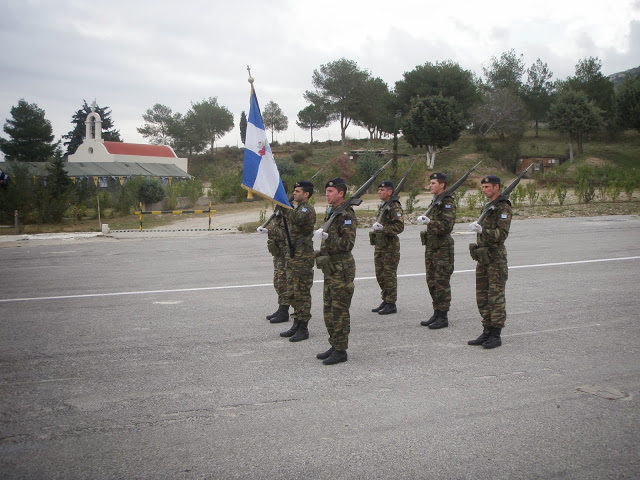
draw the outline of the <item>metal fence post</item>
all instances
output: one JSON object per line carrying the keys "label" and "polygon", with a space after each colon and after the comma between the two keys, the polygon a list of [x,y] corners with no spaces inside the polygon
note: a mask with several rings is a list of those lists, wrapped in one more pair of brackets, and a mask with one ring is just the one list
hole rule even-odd
{"label": "metal fence post", "polygon": [[16,235],[18,235],[19,231],[18,224],[18,210],[15,210],[14,215],[15,234]]}

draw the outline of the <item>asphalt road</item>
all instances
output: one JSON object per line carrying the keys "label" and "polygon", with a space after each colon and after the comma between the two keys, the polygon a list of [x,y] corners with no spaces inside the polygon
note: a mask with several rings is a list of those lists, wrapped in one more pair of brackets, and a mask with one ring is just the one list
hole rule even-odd
{"label": "asphalt road", "polygon": [[465,345],[482,331],[474,297],[474,272],[467,246],[474,238],[463,225],[456,225],[456,271],[452,278],[453,302],[448,329],[433,331],[418,325],[431,311],[417,226],[408,227],[401,237],[398,314],[383,317],[369,311],[380,302],[367,231],[359,229],[355,252],[357,272],[348,363],[325,367],[314,355],[328,347],[322,316],[322,273],[316,270],[309,340],[293,344],[277,335],[289,324],[270,325],[263,317],[277,307],[271,282],[272,266],[263,235],[162,234],[129,234],[107,237],[0,243],[0,477],[38,479],[187,478],[283,478],[612,479],[640,477],[640,217],[631,216],[513,221],[507,245],[510,267],[506,296],[508,317],[502,347],[491,351]]}

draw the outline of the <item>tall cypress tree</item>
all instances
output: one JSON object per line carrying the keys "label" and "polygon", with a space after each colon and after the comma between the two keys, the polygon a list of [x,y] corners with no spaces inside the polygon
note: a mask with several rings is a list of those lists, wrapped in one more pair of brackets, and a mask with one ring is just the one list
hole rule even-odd
{"label": "tall cypress tree", "polygon": [[[82,108],[77,111],[73,114],[71,123],[75,125],[73,129],[67,134],[61,137],[67,140],[63,144],[67,147],[66,154],[73,154],[82,143],[84,139],[86,131],[85,121],[88,114],[92,112],[91,108],[84,99]],[[102,122],[102,138],[106,141],[115,141],[122,142],[119,130],[114,129],[114,124],[111,118],[111,111],[109,106],[102,107],[95,105],[95,112],[100,115]]]}

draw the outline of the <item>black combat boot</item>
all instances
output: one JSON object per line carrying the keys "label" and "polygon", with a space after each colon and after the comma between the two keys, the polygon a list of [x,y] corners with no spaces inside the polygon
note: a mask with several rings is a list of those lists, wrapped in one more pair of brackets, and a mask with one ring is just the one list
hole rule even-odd
{"label": "black combat boot", "polygon": [[280,305],[278,309],[278,310],[271,314],[266,316],[267,321],[268,320],[272,320],[271,319],[277,316],[280,311]]}
{"label": "black combat boot", "polygon": [[292,327],[288,330],[280,333],[281,338],[282,337],[291,337],[295,334],[298,329],[300,322],[299,320],[294,320]]}
{"label": "black combat boot", "polygon": [[371,311],[374,312],[378,312],[384,308],[386,304],[387,303],[383,301],[378,307],[372,309]]}
{"label": "black combat boot", "polygon": [[432,316],[427,320],[424,320],[419,323],[423,326],[428,326],[435,322],[439,315],[439,310],[434,310],[434,312]]}
{"label": "black combat boot", "polygon": [[485,326],[482,333],[477,339],[467,341],[468,345],[481,345],[489,339],[490,335],[490,331],[491,329]]}
{"label": "black combat boot", "polygon": [[290,343],[291,342],[297,342],[308,339],[309,338],[309,334],[308,327],[307,323],[303,322],[300,321],[297,330],[294,335],[289,338]]}
{"label": "black combat boot", "polygon": [[392,314],[397,312],[397,308],[395,303],[385,303],[384,307],[378,312],[379,315],[383,315]]}
{"label": "black combat boot", "polygon": [[428,326],[429,329],[437,329],[444,328],[448,327],[448,312],[446,311],[439,311],[439,315],[434,322],[429,325]]}
{"label": "black combat boot", "polygon": [[502,344],[500,335],[502,328],[490,328],[490,335],[488,339],[482,344],[483,348],[488,349],[492,349],[498,347]]}
{"label": "black combat boot", "polygon": [[323,360],[329,358],[332,353],[333,353],[334,349],[333,347],[330,347],[327,351],[319,353],[316,356],[317,359]]}
{"label": "black combat boot", "polygon": [[280,305],[279,310],[276,316],[270,319],[270,323],[278,323],[287,322],[289,319],[289,305]]}
{"label": "black combat boot", "polygon": [[334,350],[329,357],[323,360],[323,365],[331,365],[347,361],[347,354],[346,350]]}

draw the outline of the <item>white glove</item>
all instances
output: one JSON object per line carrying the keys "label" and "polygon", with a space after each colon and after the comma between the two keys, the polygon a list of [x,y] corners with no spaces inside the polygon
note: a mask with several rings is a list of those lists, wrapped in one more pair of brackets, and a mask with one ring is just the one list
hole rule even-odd
{"label": "white glove", "polygon": [[422,215],[416,218],[419,224],[428,225],[430,222],[430,218],[424,215]]}
{"label": "white glove", "polygon": [[375,222],[372,226],[373,230],[376,231],[382,231],[383,229],[383,225],[377,222]]}
{"label": "white glove", "polygon": [[260,226],[255,230],[259,233],[268,233],[268,229],[261,226]]}
{"label": "white glove", "polygon": [[472,231],[476,232],[480,234],[482,233],[482,226],[477,223],[478,222],[474,222],[469,225],[469,230]]}
{"label": "white glove", "polygon": [[324,232],[322,228],[319,228],[319,229],[315,231],[315,236],[319,239],[327,239],[329,235],[327,234],[329,233]]}

